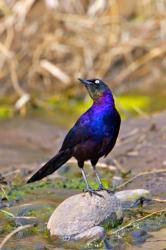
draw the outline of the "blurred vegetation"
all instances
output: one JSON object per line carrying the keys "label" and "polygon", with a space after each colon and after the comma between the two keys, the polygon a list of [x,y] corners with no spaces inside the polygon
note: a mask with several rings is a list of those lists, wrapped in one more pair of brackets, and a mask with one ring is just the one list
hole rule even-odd
{"label": "blurred vegetation", "polygon": [[[16,110],[24,114],[27,112],[27,107],[50,109],[52,105],[51,100],[55,99],[57,107],[62,103],[61,98],[62,96],[68,100],[76,99],[80,112],[82,109],[79,103],[83,102],[87,103],[84,90],[77,82],[77,77],[88,78],[101,78],[108,82],[117,95],[123,95],[120,99],[120,106],[125,109],[131,110],[134,106],[138,110],[145,107],[150,101],[143,96],[158,95],[165,98],[166,92],[166,6],[165,0],[86,0],[79,0],[75,1],[71,0],[26,0],[22,1],[8,0],[0,0],[0,54],[1,58],[0,65],[0,118],[11,117]],[[135,99],[135,93],[141,96]],[[77,107],[75,106],[74,112],[77,112]],[[163,109],[164,104],[159,106]],[[62,105],[66,105],[64,100]],[[123,96],[127,93],[127,97]],[[66,106],[70,108],[72,105]]]}

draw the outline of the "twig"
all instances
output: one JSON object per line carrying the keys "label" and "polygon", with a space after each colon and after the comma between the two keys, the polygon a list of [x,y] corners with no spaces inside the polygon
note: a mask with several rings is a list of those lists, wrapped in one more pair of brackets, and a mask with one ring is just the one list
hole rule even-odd
{"label": "twig", "polygon": [[118,190],[124,187],[133,181],[137,178],[141,176],[144,176],[149,174],[162,173],[166,172],[166,169],[157,169],[159,170],[155,170],[147,171],[139,173],[131,178],[127,181],[118,186],[117,186],[116,190]]}
{"label": "twig", "polygon": [[15,215],[12,213],[2,209],[1,208],[0,212],[4,213],[4,214],[13,218],[15,218]]}
{"label": "twig", "polygon": [[148,117],[149,119],[149,115],[144,111],[140,108],[135,106],[132,106],[133,110],[134,110],[141,116],[147,119]]}
{"label": "twig", "polygon": [[[116,166],[109,165],[105,163],[101,162],[100,161],[97,165],[97,167],[102,168],[106,168],[113,172],[115,172],[116,168]],[[77,160],[73,159],[71,159],[67,162],[73,164],[77,164]],[[88,161],[85,163],[91,167],[91,163]]]}
{"label": "twig", "polygon": [[156,198],[152,198],[152,202],[153,201],[161,203],[166,203],[166,200],[164,199]]}
{"label": "twig", "polygon": [[40,62],[40,66],[47,71],[52,75],[60,80],[67,85],[68,85],[70,81],[70,77],[64,72],[59,68],[52,63],[46,60],[41,60]]}
{"label": "twig", "polygon": [[111,157],[111,160],[116,167],[118,169],[120,173],[125,175],[129,172],[125,170],[124,169],[119,162],[120,161],[118,161],[115,159]]}
{"label": "twig", "polygon": [[16,61],[13,59],[9,60],[8,60],[10,72],[11,79],[12,81],[13,87],[18,95],[21,96],[25,94],[25,91],[20,87],[16,71]]}
{"label": "twig", "polygon": [[8,196],[2,184],[0,184],[0,188],[5,198],[8,200]]}
{"label": "twig", "polygon": [[13,58],[13,53],[8,49],[7,48],[4,44],[0,43],[0,52],[2,52],[6,58],[11,60],[12,56]]}
{"label": "twig", "polygon": [[17,228],[7,235],[1,243],[0,246],[0,250],[2,249],[2,248],[12,236],[18,232],[23,230],[34,226],[34,224],[31,224],[27,225],[21,226]]}
{"label": "twig", "polygon": [[154,215],[155,215],[165,212],[166,214],[166,209],[161,210],[157,211],[156,211],[149,214],[143,217],[131,222],[124,226],[119,229],[116,230],[110,233],[112,234],[109,235],[113,235],[116,234],[125,229],[132,226],[136,223],[144,220]]}
{"label": "twig", "polygon": [[145,64],[146,64],[150,61],[166,53],[166,47],[165,45],[162,47],[158,47],[154,48],[148,53],[133,62],[125,69],[116,77],[115,81],[120,84],[123,80],[124,80],[130,75],[141,67]]}

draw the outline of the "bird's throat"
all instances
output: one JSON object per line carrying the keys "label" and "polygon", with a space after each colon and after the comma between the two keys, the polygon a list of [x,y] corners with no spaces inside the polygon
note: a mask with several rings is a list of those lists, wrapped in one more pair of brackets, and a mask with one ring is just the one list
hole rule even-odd
{"label": "bird's throat", "polygon": [[114,99],[112,93],[107,91],[108,92],[105,92],[100,96],[94,100],[94,105],[105,106],[109,106],[113,108],[114,107],[115,107]]}

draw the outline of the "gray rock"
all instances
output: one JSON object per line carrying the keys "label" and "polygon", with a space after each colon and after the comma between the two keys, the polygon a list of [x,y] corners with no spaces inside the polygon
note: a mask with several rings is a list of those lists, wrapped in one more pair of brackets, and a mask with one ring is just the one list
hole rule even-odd
{"label": "gray rock", "polygon": [[30,224],[37,225],[41,222],[40,220],[35,217],[29,217],[31,216],[27,217],[29,216],[20,217],[22,216],[18,216],[13,218],[15,222],[16,226],[22,226]]}
{"label": "gray rock", "polygon": [[71,240],[82,241],[86,241],[86,242],[88,241],[103,240],[105,239],[106,235],[104,228],[100,226],[96,226],[91,228],[90,229],[83,232],[79,234],[78,234],[71,238]]}
{"label": "gray rock", "polygon": [[38,211],[44,209],[48,208],[48,205],[47,204],[33,203],[27,203],[29,204],[25,204],[18,206],[15,207],[17,211],[17,216],[20,217],[29,216],[30,213],[36,210]]}
{"label": "gray rock", "polygon": [[115,193],[115,195],[121,202],[123,208],[127,208],[130,207],[140,199],[149,200],[153,199],[152,198],[152,196],[150,192],[151,191],[149,191],[145,189],[136,189],[132,190],[126,190],[120,191]]}
{"label": "gray rock", "polygon": [[78,194],[70,197],[60,204],[55,210],[49,219],[47,227],[50,231],[50,235],[66,240],[92,241],[97,240],[101,240],[105,238],[105,232],[102,225],[106,224],[111,226],[112,225],[117,224],[122,220],[123,216],[122,211],[122,207],[124,208],[129,207],[138,200],[143,198],[146,200],[151,200],[151,195],[149,191],[144,189],[137,189],[135,190],[127,190],[116,192],[115,196],[105,191],[98,192],[103,196],[101,197],[94,195],[91,196],[87,193]]}
{"label": "gray rock", "polygon": [[79,240],[82,238],[88,239],[97,237],[95,238],[101,239],[104,235],[104,230],[99,227],[95,227],[100,225],[107,224],[112,225],[117,224],[121,221],[123,217],[121,204],[119,200],[116,196],[109,193],[105,191],[98,192],[103,196],[101,197],[94,195],[90,196],[89,193],[83,193],[72,196],[61,203],[55,210],[51,216],[48,222],[47,228],[50,230],[50,234],[59,238],[70,240],[70,239]]}

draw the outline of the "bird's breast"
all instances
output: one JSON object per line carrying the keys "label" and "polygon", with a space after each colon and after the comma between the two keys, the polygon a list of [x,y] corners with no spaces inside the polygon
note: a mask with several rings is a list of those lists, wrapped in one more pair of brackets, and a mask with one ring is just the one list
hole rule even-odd
{"label": "bird's breast", "polygon": [[104,109],[100,109],[95,112],[94,113],[91,119],[91,123],[90,125],[93,131],[93,133],[97,134],[99,136],[103,136],[108,133],[110,126],[112,126],[114,123],[114,115],[110,110]]}
{"label": "bird's breast", "polygon": [[119,118],[118,118],[116,109],[112,109],[107,107],[103,107],[99,106],[101,107],[96,107],[90,110],[86,114],[82,119],[81,126],[87,128],[84,130],[86,134],[86,140],[83,141],[76,145],[74,149],[74,156],[79,160],[81,159],[82,161],[92,159],[97,159],[106,154],[112,149],[116,141],[119,129]]}

